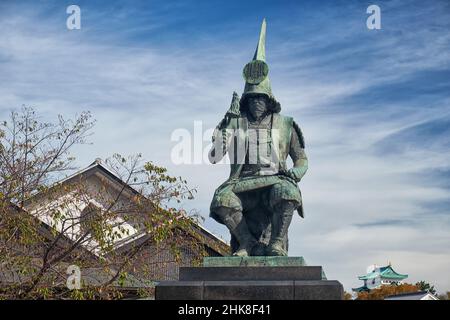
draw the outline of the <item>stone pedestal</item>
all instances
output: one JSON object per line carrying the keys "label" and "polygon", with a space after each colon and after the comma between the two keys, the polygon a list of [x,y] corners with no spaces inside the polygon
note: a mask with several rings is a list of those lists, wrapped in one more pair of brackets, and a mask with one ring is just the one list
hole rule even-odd
{"label": "stone pedestal", "polygon": [[180,267],[179,281],[162,281],[156,287],[155,300],[338,300],[343,299],[343,286],[336,280],[327,280],[321,266],[307,266],[302,257],[209,257],[204,259],[202,267]]}

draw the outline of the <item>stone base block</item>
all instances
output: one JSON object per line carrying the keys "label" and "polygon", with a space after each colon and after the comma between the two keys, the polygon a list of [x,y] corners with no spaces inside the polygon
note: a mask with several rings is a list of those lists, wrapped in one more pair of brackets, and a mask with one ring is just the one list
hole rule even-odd
{"label": "stone base block", "polygon": [[306,266],[303,257],[209,257],[204,259],[203,267],[180,267],[179,281],[163,281],[156,286],[155,295],[156,300],[343,300],[343,286],[337,281],[327,280],[321,266]]}
{"label": "stone base block", "polygon": [[156,288],[155,296],[156,300],[343,300],[343,287],[338,281],[330,280],[303,280],[301,281],[169,281],[160,283]]}
{"label": "stone base block", "polygon": [[309,280],[322,280],[322,267],[318,266],[292,267],[264,267],[184,267],[180,268],[179,277],[179,281],[259,281],[274,281],[278,280],[282,281]]}

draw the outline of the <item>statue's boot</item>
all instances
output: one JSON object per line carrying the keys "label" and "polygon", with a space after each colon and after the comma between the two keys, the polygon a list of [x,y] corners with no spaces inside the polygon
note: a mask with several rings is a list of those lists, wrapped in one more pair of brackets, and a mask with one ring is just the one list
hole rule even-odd
{"label": "statue's boot", "polygon": [[[257,243],[257,241],[252,235],[248,234],[247,235],[241,236],[237,239],[240,245],[238,249],[233,254],[233,256],[239,256],[243,257],[252,255],[251,254],[252,250]],[[247,226],[244,226],[246,227],[241,229],[246,229],[248,230]],[[244,220],[243,224],[247,225],[246,224]]]}
{"label": "statue's boot", "polygon": [[249,256],[253,247],[257,244],[257,241],[250,232],[246,222],[241,211],[237,211],[230,209],[226,208],[222,208],[216,212],[222,219],[223,222],[237,240],[239,244],[239,248],[232,254],[235,256]]}
{"label": "statue's boot", "polygon": [[271,238],[268,246],[266,250],[266,255],[271,256],[287,256],[287,252],[284,248],[284,244],[288,231],[288,229],[292,219],[293,213],[296,207],[294,202],[288,201],[284,201],[275,207],[272,217],[272,221]]}

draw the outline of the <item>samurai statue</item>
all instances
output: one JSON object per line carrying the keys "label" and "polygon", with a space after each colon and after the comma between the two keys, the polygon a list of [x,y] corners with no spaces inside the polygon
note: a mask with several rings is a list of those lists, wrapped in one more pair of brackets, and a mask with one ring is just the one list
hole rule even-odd
{"label": "samurai statue", "polygon": [[[234,93],[230,108],[215,130],[212,139],[212,147],[209,153],[209,159],[212,164],[225,160],[224,156],[228,153],[231,170],[229,178],[216,189],[210,207],[210,216],[228,228],[231,234],[231,248],[234,256],[287,256],[288,248],[288,229],[295,211],[304,218],[301,194],[298,185],[308,168],[308,162],[305,153],[305,144],[301,129],[291,117],[280,115],[281,106],[272,93],[268,75],[269,70],[265,57],[266,22],[264,18],[262,25],[258,43],[253,59],[244,67],[243,74],[245,81],[245,88],[241,97]],[[286,161],[288,156],[292,159],[293,167],[288,169]]]}

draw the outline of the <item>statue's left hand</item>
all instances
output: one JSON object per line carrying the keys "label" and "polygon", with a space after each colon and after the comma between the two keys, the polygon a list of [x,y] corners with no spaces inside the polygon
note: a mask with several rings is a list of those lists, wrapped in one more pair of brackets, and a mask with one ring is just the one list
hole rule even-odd
{"label": "statue's left hand", "polygon": [[295,167],[290,169],[289,169],[286,174],[289,177],[297,182],[300,182],[302,177],[303,177],[304,173],[304,169],[300,167]]}

